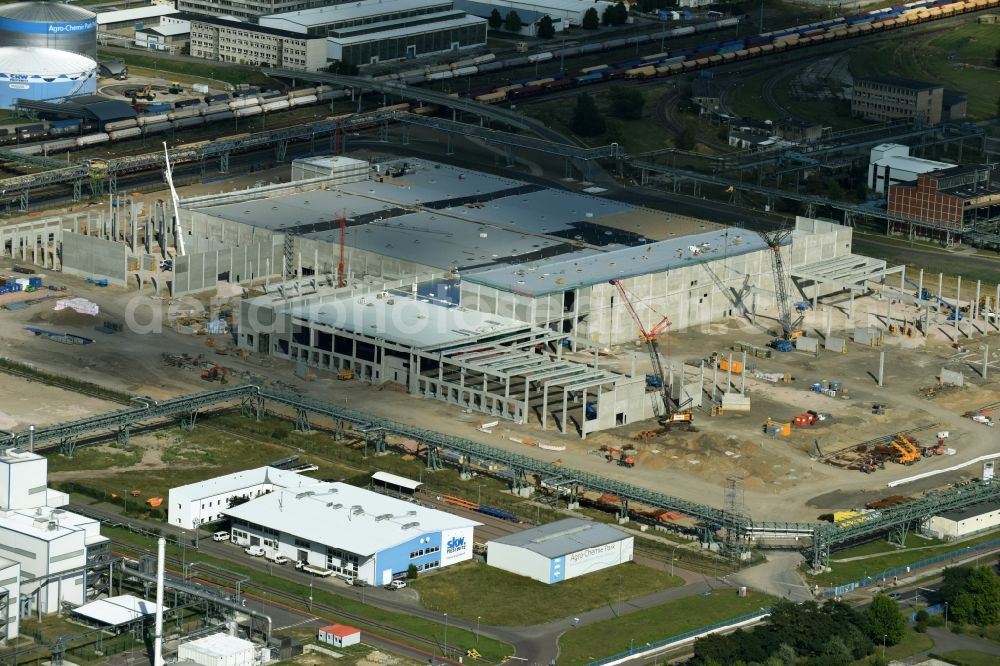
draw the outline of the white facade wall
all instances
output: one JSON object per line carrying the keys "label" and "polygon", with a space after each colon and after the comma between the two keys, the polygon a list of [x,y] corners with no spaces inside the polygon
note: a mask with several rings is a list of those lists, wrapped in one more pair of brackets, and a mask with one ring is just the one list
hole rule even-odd
{"label": "white facade wall", "polygon": [[599,17],[603,15],[604,9],[611,6],[615,3],[598,0],[594,1],[586,0],[479,0],[484,4],[496,6],[500,11],[501,15],[505,16],[508,10],[525,10],[534,11],[549,15],[553,19],[560,18],[571,26],[578,26],[582,25],[583,18],[588,9],[593,8],[597,11]]}
{"label": "white facade wall", "polygon": [[[57,612],[62,601],[79,605],[85,602],[84,578],[82,573],[67,574],[65,578],[59,578],[56,574],[80,569],[86,565],[86,532],[56,527],[52,532],[57,533],[49,538],[47,520],[25,531],[14,529],[9,524],[0,526],[0,555],[20,563],[22,581],[21,594],[38,595],[36,602],[40,604],[40,613],[47,614]],[[32,583],[37,578],[43,579]]]}
{"label": "white facade wall", "polygon": [[1000,526],[1000,508],[992,511],[959,520],[955,520],[941,516],[934,516],[929,520],[925,530],[939,538],[950,539],[960,538],[975,533]]}
{"label": "white facade wall", "polygon": [[320,642],[331,645],[335,647],[348,647],[352,645],[359,644],[361,640],[361,635],[360,631],[342,636],[339,636],[321,629],[318,631],[318,638]]}
{"label": "white facade wall", "polygon": [[275,487],[270,483],[258,483],[242,488],[198,498],[177,497],[173,488],[168,493],[168,523],[186,529],[195,529],[199,526],[208,523],[216,522],[223,519],[222,512],[229,507],[229,501],[234,498],[241,497],[255,498],[272,491]]}
{"label": "white facade wall", "polygon": [[20,563],[0,557],[0,593],[6,593],[7,600],[6,633],[0,636],[0,643],[16,638],[19,632],[19,603]]}
{"label": "white facade wall", "polygon": [[488,545],[487,558],[487,564],[500,569],[546,583],[550,583],[551,560],[533,551],[520,547],[491,541]]}
{"label": "white facade wall", "polygon": [[632,561],[633,557],[634,537],[628,536],[620,541],[602,546],[582,550],[565,556],[563,563],[563,581],[582,575]]}
{"label": "white facade wall", "polygon": [[32,509],[46,506],[47,460],[43,457],[33,453],[16,451],[9,451],[0,458],[0,510],[9,510]]}

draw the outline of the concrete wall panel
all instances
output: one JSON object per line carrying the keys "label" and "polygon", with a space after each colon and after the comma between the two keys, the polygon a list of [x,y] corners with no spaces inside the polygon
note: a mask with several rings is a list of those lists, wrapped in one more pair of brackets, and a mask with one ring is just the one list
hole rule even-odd
{"label": "concrete wall panel", "polygon": [[127,246],[121,243],[75,233],[70,231],[64,231],[62,235],[62,266],[63,272],[79,276],[103,278],[116,286],[127,287]]}

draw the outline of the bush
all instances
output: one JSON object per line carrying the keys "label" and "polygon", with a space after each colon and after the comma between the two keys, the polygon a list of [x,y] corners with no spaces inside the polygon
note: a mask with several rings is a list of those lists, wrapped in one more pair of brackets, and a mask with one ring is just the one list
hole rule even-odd
{"label": "bush", "polygon": [[957,622],[952,624],[950,628],[952,633],[957,634],[963,634],[965,630],[963,625]]}
{"label": "bush", "polygon": [[919,623],[927,623],[930,617],[928,613],[925,609],[920,609],[915,615],[915,621]]}
{"label": "bush", "polygon": [[406,577],[409,580],[415,580],[418,576],[418,570],[415,564],[411,563],[408,567]]}

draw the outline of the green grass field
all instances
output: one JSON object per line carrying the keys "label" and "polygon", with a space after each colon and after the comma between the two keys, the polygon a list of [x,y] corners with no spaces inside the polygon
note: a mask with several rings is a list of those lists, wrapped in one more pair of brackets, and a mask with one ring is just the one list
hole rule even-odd
{"label": "green grass field", "polygon": [[998,663],[998,659],[997,655],[971,650],[956,650],[942,653],[937,656],[941,659],[958,666],[994,666]]}
{"label": "green grass field", "polygon": [[[287,593],[294,598],[281,597],[281,603],[302,610],[307,608],[310,591],[314,602],[365,617],[369,623],[350,620],[349,624],[385,636],[407,642],[406,637],[396,636],[390,631],[370,623],[386,624],[400,630],[413,632],[440,642],[443,638],[445,625],[403,613],[389,611],[329,592],[323,587],[339,584],[328,580],[316,583],[311,587],[268,574],[242,563],[248,561],[256,563],[233,545],[233,560],[222,560],[168,543],[168,556],[182,557],[188,562],[202,562],[248,578],[252,581],[241,586],[244,592],[258,598],[264,597],[269,589]],[[123,529],[104,526],[101,533],[116,541],[116,551],[127,551],[131,555],[155,552],[155,541],[153,537],[136,534]],[[511,645],[483,636],[478,636],[479,652],[489,659],[496,661],[514,651]],[[476,646],[477,638],[475,633],[451,625],[448,629],[448,645],[464,650]],[[213,582],[210,568],[196,569],[197,577]],[[332,622],[348,620],[333,613],[326,617],[320,612],[321,619]]]}
{"label": "green grass field", "polygon": [[[608,128],[604,135],[593,137],[577,137],[580,142],[590,146],[600,146],[615,142],[623,146],[626,151],[633,154],[672,147],[674,138],[673,132],[656,121],[655,110],[661,95],[668,94],[664,86],[639,86],[645,101],[641,120],[624,120],[612,117],[608,113],[610,106],[608,91],[590,92],[607,122]],[[552,127],[569,136],[576,136],[569,127],[576,102],[575,95],[554,100],[518,105],[518,111],[543,121]]]}
{"label": "green grass field", "polygon": [[[628,563],[568,580],[553,586],[479,563],[473,562],[449,568],[433,575],[415,581],[414,586],[421,594],[421,602],[426,607],[473,621],[480,617],[483,623],[501,626],[524,626],[542,623],[681,585],[683,580],[675,576],[633,563]],[[477,590],[475,595],[468,594],[468,590]]]}
{"label": "green grass field", "polygon": [[[997,539],[1000,533],[994,531],[957,543],[948,543],[935,540],[926,540],[909,534],[907,541],[907,548],[893,552],[894,547],[884,541],[871,542],[849,549],[833,553],[832,560],[841,560],[854,557],[871,556],[848,562],[831,561],[831,572],[817,575],[807,575],[809,582],[824,586],[834,586],[862,579],[866,576],[876,577],[889,569],[904,566],[946,553],[954,553],[959,557],[967,547]],[[882,556],[876,553],[887,553]]]}
{"label": "green grass field", "polygon": [[723,589],[704,596],[688,597],[646,610],[636,612],[568,631],[560,637],[560,666],[577,666],[593,660],[627,651],[630,646],[637,648],[698,628],[718,623],[730,618],[738,617],[770,605],[776,601],[775,597],[752,591],[747,597],[738,597],[734,589]]}
{"label": "green grass field", "polygon": [[[918,633],[907,627],[901,641],[895,645],[886,647],[884,654],[887,662],[893,662],[932,649],[934,645],[933,639],[925,633]],[[854,662],[853,666],[866,666],[872,663],[872,657],[867,657]],[[877,641],[875,655],[881,657],[883,653],[882,645]]]}
{"label": "green grass field", "polygon": [[[68,482],[76,485],[67,490],[99,499],[110,499],[111,492],[117,494],[132,515],[147,517],[143,502],[150,497],[166,497],[169,488],[241,470],[262,466],[294,454],[300,456],[301,462],[316,464],[320,469],[309,474],[320,479],[333,479],[361,486],[368,485],[371,472],[383,470],[423,481],[425,491],[446,495],[452,495],[512,511],[528,523],[547,522],[564,517],[561,513],[512,495],[503,481],[483,476],[471,481],[461,481],[458,470],[448,469],[428,473],[423,459],[393,453],[376,457],[371,450],[366,458],[362,444],[355,440],[337,442],[327,432],[296,433],[291,422],[270,417],[258,422],[233,414],[201,418],[192,432],[175,428],[133,438],[132,452],[109,447],[79,448],[71,460],[54,451],[48,453],[50,472],[96,472],[57,482],[64,490]],[[147,449],[154,449],[151,464],[135,468]],[[142,495],[136,499],[125,496],[131,489],[139,489]],[[613,518],[606,514],[601,517],[609,522]]]}
{"label": "green grass field", "polygon": [[996,116],[998,91],[1000,91],[1000,70],[991,66],[995,50],[1000,47],[996,25],[980,25],[970,21],[930,34],[915,34],[904,40],[886,40],[871,44],[866,44],[852,51],[851,71],[854,76],[877,75],[889,75],[941,83],[947,88],[959,90],[969,95],[968,116],[970,120],[980,120]]}

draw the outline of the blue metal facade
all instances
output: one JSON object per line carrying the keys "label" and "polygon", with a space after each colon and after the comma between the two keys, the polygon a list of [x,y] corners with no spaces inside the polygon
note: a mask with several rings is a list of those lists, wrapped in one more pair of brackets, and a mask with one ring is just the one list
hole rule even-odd
{"label": "blue metal facade", "polygon": [[97,29],[96,19],[68,22],[25,21],[0,16],[0,45],[7,46],[41,47],[62,50],[84,55],[96,59]]}
{"label": "blue metal facade", "polygon": [[442,532],[433,532],[420,535],[405,543],[377,553],[375,565],[375,584],[384,584],[383,575],[384,570],[391,570],[393,577],[405,575],[411,563],[417,566],[418,570],[423,571],[425,566],[432,565],[440,566]]}
{"label": "blue metal facade", "polygon": [[559,557],[550,559],[549,579],[549,583],[556,583],[565,579],[565,556],[561,556]]}

